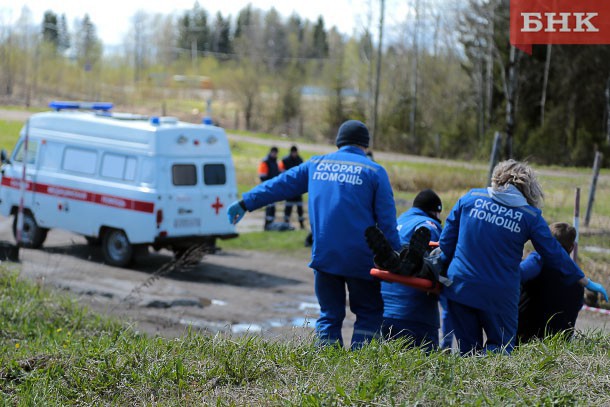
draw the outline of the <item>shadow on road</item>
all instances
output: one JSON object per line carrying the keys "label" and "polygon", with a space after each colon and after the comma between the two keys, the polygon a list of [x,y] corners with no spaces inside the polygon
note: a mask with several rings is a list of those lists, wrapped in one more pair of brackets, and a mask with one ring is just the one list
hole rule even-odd
{"label": "shadow on road", "polygon": [[[175,261],[173,256],[169,254],[152,252],[142,256],[137,257],[134,263],[129,269],[152,275],[164,269],[168,271],[160,273],[159,277],[180,281],[199,283],[231,285],[239,287],[270,288],[286,285],[292,285],[302,283],[302,281],[278,276],[251,269],[246,269],[207,263],[204,258],[201,262],[195,265],[178,268],[168,267]],[[104,264],[104,259],[101,247],[75,243],[69,245],[45,247],[40,250],[49,254],[58,254],[71,256],[83,260]]]}

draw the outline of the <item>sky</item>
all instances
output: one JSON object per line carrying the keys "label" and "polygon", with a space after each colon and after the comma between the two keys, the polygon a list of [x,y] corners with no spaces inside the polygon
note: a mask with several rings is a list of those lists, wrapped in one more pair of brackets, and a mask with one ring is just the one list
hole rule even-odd
{"label": "sky", "polygon": [[[117,45],[122,43],[130,27],[131,18],[137,11],[142,10],[151,13],[169,14],[174,12],[178,15],[193,7],[196,0],[108,0],[95,2],[88,0],[59,0],[52,2],[45,0],[2,0],[0,7],[0,21],[11,23],[18,19],[24,6],[28,7],[36,23],[42,22],[44,12],[50,9],[58,15],[65,14],[71,28],[75,18],[82,18],[87,12],[97,29],[98,35],[105,45]],[[360,32],[367,24],[367,17],[373,8],[372,29],[378,25],[379,0],[228,0],[212,1],[200,0],[199,4],[211,15],[215,15],[219,10],[224,17],[231,15],[234,19],[239,11],[251,3],[254,7],[266,11],[274,7],[285,19],[294,12],[306,19],[314,21],[322,14],[327,29],[335,25],[344,34],[351,34],[356,30]],[[391,24],[403,20],[408,12],[408,0],[386,0],[386,23]]]}

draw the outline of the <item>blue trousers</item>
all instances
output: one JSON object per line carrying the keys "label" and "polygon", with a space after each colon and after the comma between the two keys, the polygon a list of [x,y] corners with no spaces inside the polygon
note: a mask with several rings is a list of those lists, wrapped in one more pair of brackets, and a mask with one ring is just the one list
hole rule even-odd
{"label": "blue trousers", "polygon": [[[458,343],[459,349],[461,354],[465,354],[484,351],[500,352],[511,353],[514,347],[517,329],[518,312],[508,315],[487,312],[479,309],[473,308],[457,302],[447,299],[447,310],[451,321],[454,325],[454,333]],[[487,338],[486,342],[483,344],[483,330]]]}
{"label": "blue trousers", "polygon": [[446,297],[441,294],[439,298],[441,305],[442,309],[441,314],[441,340],[440,345],[441,349],[451,349],[452,347],[454,332],[453,324],[450,319],[447,309],[447,301]]}
{"label": "blue trousers", "polygon": [[380,335],[383,312],[383,302],[380,291],[380,281],[346,277],[314,270],[314,288],[321,310],[315,327],[316,333],[321,344],[338,344],[343,346],[343,340],[341,331],[343,322],[346,315],[346,286],[349,294],[349,302],[350,310],[356,315],[351,342],[351,349],[357,349]]}
{"label": "blue trousers", "polygon": [[438,328],[431,325],[402,319],[389,318],[385,317],[383,321],[382,332],[384,338],[391,340],[402,338],[408,339],[412,341],[411,345],[421,347],[429,352],[439,347],[439,343]]}

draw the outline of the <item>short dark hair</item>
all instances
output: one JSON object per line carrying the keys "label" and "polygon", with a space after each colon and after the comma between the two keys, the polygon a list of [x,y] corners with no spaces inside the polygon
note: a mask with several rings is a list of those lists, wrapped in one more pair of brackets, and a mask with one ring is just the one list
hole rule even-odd
{"label": "short dark hair", "polygon": [[572,226],[567,223],[563,222],[556,222],[549,225],[552,234],[565,250],[569,252],[572,250],[574,243],[576,239],[576,229]]}
{"label": "short dark hair", "polygon": [[298,149],[296,145],[292,145],[294,146],[291,146],[290,151],[291,152],[298,152]]}
{"label": "short dark hair", "polygon": [[278,151],[279,151],[277,147],[273,146],[272,148],[271,146],[270,152],[273,152],[278,153]]}

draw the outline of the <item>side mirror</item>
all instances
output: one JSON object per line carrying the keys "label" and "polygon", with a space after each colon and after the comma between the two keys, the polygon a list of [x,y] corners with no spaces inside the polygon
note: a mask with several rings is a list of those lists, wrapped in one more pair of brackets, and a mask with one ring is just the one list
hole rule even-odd
{"label": "side mirror", "polygon": [[5,163],[10,164],[10,159],[9,161],[7,153],[5,149],[2,149],[0,152],[0,163],[3,164]]}

